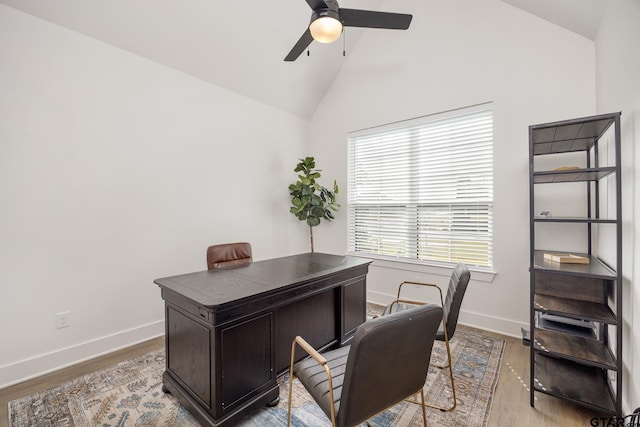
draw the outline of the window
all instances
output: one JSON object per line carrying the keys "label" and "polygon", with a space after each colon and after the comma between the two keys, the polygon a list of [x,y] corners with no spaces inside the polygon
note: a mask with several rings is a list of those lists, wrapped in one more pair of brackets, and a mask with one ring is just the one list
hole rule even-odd
{"label": "window", "polygon": [[492,270],[493,157],[493,114],[491,103],[418,118],[355,132],[349,133],[348,210],[348,247],[351,254],[406,261],[442,264],[462,262],[479,269]]}

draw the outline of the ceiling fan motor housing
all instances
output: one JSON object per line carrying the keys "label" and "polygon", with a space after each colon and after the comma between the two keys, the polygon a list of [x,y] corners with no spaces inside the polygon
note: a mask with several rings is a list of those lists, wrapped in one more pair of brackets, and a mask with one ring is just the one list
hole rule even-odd
{"label": "ceiling fan motor housing", "polygon": [[325,0],[325,2],[328,7],[319,9],[313,11],[311,17],[311,22],[315,21],[316,19],[324,17],[328,17],[333,18],[341,22],[339,15],[339,7],[337,2],[332,0]]}

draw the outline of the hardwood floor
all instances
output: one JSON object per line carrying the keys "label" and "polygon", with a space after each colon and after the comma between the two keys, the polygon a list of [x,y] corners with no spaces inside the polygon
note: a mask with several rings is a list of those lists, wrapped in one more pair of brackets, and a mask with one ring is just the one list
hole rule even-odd
{"label": "hardwood floor", "polygon": [[[591,418],[600,415],[570,402],[539,393],[535,393],[535,409],[530,406],[529,378],[530,368],[530,347],[523,345],[521,339],[505,336],[484,331],[478,331],[484,334],[504,338],[506,343],[502,364],[492,406],[490,418],[488,425],[495,426],[542,427],[546,426],[579,427],[591,426]],[[474,329],[462,326],[467,329]]]}
{"label": "hardwood floor", "polygon": [[[582,427],[591,425],[591,418],[598,415],[568,402],[538,393],[536,395],[535,409],[530,407],[528,386],[529,368],[529,347],[523,345],[521,340],[481,331],[486,334],[506,338],[506,344],[502,365],[492,407],[489,426],[500,426],[539,427],[543,426]],[[43,390],[85,374],[156,349],[164,347],[164,338],[157,338],[152,340],[124,349],[21,383],[0,390],[0,426],[8,426],[8,401]],[[460,324],[460,328],[474,329]]]}

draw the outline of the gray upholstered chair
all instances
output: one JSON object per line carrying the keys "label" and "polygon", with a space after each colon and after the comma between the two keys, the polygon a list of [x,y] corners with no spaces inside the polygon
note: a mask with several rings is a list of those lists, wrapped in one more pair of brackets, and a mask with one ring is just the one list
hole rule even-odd
{"label": "gray upholstered chair", "polygon": [[251,263],[252,261],[252,249],[250,243],[244,242],[220,244],[208,247],[207,252],[207,266],[209,270],[214,269],[241,265]]}
{"label": "gray upholstered chair", "polygon": [[[442,308],[434,303],[370,320],[359,326],[350,345],[320,354],[298,335],[292,343],[289,390],[288,426],[291,420],[291,405],[293,380],[296,376],[331,421],[333,426],[346,427],[356,426],[408,397],[421,393],[423,418],[426,427],[426,415],[423,390],[428,370],[430,357],[438,326],[442,318]],[[296,363],[295,350],[298,345],[312,356]]]}
{"label": "gray upholstered chair", "polygon": [[448,362],[446,365],[440,365],[434,364],[435,367],[443,369],[448,368],[452,392],[453,401],[452,406],[446,407],[437,406],[427,403],[427,406],[446,411],[450,411],[456,408],[457,402],[455,391],[455,386],[449,341],[453,338],[457,325],[461,306],[470,278],[470,272],[467,266],[462,263],[458,263],[454,268],[451,275],[447,291],[446,298],[443,299],[442,291],[437,285],[419,282],[406,281],[401,283],[398,288],[397,298],[389,305],[384,310],[383,315],[404,311],[426,302],[401,298],[403,285],[405,285],[435,289],[439,292],[440,302],[443,308],[443,317],[435,340],[444,341],[446,349]]}

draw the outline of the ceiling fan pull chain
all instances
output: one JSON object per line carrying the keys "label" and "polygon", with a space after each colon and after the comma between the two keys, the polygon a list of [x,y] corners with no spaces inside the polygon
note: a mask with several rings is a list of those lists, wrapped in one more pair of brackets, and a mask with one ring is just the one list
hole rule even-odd
{"label": "ceiling fan pull chain", "polygon": [[343,31],[343,57],[347,56],[346,55],[346,31]]}

